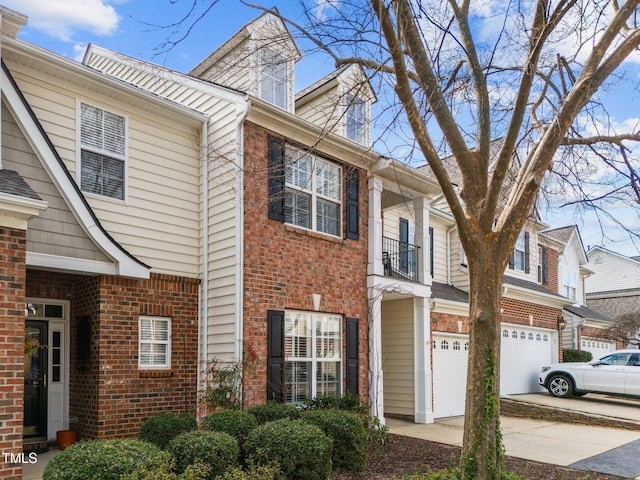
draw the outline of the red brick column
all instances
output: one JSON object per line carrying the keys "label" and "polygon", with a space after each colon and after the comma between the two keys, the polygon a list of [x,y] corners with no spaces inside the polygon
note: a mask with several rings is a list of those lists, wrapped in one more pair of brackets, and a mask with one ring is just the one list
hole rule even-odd
{"label": "red brick column", "polygon": [[0,394],[0,479],[22,479],[22,463],[11,463],[12,456],[19,461],[19,455],[22,451],[23,439],[23,394],[24,382],[23,375],[24,353],[24,322],[26,271],[26,231],[0,226]]}

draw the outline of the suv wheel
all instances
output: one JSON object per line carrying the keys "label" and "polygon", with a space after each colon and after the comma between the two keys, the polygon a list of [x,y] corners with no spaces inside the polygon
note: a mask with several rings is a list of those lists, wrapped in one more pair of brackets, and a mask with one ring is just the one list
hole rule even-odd
{"label": "suv wheel", "polygon": [[574,388],[571,380],[565,375],[554,375],[548,380],[547,388],[550,394],[555,397],[567,398],[572,396]]}

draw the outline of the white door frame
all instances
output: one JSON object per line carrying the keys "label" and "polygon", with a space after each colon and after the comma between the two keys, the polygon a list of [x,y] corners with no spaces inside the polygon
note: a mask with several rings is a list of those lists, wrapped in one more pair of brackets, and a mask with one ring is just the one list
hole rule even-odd
{"label": "white door frame", "polygon": [[[47,440],[56,440],[56,431],[69,429],[69,388],[70,366],[70,301],[55,299],[28,297],[25,302],[62,306],[62,318],[52,318],[44,316],[27,316],[28,319],[48,321],[48,343],[47,400]],[[61,351],[60,380],[59,384],[52,384],[53,374],[53,332],[61,332]]]}

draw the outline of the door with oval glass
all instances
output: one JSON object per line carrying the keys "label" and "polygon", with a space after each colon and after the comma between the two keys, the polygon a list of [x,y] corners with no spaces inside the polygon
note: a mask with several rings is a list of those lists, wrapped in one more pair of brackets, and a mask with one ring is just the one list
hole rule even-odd
{"label": "door with oval glass", "polygon": [[47,349],[48,333],[48,322],[39,320],[26,320],[24,366],[24,437],[30,439],[47,437],[47,409],[48,353]]}

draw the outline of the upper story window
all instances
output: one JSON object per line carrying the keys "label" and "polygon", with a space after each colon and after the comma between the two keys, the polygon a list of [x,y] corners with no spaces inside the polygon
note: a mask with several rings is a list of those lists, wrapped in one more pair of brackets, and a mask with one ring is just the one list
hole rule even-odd
{"label": "upper story window", "polygon": [[562,294],[569,299],[574,301],[576,300],[577,284],[577,273],[570,271],[563,271]]}
{"label": "upper story window", "polygon": [[170,350],[171,334],[171,322],[170,318],[162,317],[139,317],[139,368],[171,368]]}
{"label": "upper story window", "polygon": [[284,221],[302,227],[337,236],[341,235],[342,189],[342,172],[339,166],[318,157],[288,146],[285,151],[285,176]]}
{"label": "upper story window", "polygon": [[514,250],[509,260],[509,268],[522,271],[526,273],[530,273],[530,249],[529,245],[530,241],[530,237],[529,232],[523,231],[519,235],[515,245]]}
{"label": "upper story window", "polygon": [[347,138],[361,144],[365,144],[366,136],[366,103],[361,99],[350,94],[347,97],[346,122],[346,134]]}
{"label": "upper story window", "polygon": [[80,123],[80,142],[81,146],[80,167],[80,186],[82,191],[121,200],[124,200],[125,190],[125,181],[126,121],[125,117],[107,111],[81,102]]}
{"label": "upper story window", "polygon": [[288,86],[287,61],[285,57],[268,48],[264,48],[261,52],[260,59],[260,97],[265,100],[275,105],[284,109],[288,109]]}

